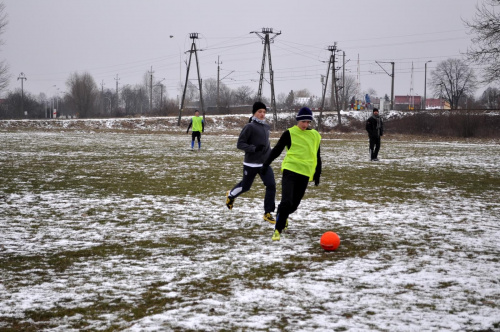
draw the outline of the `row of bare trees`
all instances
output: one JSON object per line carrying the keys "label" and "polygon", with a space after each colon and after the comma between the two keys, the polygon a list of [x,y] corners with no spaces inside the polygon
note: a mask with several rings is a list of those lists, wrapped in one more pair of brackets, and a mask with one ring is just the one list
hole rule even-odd
{"label": "row of bare trees", "polygon": [[[179,100],[175,98],[170,98],[161,86],[154,86],[152,95],[147,85],[125,85],[119,91],[118,95],[111,89],[99,89],[92,76],[88,73],[73,73],[67,80],[67,93],[49,98],[43,93],[37,96],[25,91],[23,96],[20,89],[8,93],[6,98],[0,106],[0,118],[4,119],[37,118],[50,118],[54,116],[54,108],[57,116],[65,116],[85,118],[106,117],[151,116],[177,115],[179,108]],[[474,97],[473,92],[477,81],[471,69],[453,58],[439,63],[433,75],[434,94],[450,101],[453,109],[500,109],[500,89],[493,87],[488,87],[479,98]],[[219,100],[219,113],[225,113],[232,109],[248,110],[257,97],[254,89],[244,85],[233,90],[222,84],[219,87],[219,97],[217,98],[216,80],[209,79],[203,82],[203,89],[204,99],[210,113],[214,113],[217,108],[217,100]],[[308,106],[315,108],[320,107],[321,98],[313,95],[306,89],[277,94],[277,111],[286,111],[299,108],[297,100],[302,97]],[[198,108],[198,88],[193,84],[188,83],[187,108]],[[346,105],[352,102],[354,88],[354,79],[350,78],[345,81],[352,82],[352,86],[346,84],[346,94],[340,94],[340,105]],[[21,112],[22,102],[25,113]],[[388,95],[384,97],[388,101]]]}

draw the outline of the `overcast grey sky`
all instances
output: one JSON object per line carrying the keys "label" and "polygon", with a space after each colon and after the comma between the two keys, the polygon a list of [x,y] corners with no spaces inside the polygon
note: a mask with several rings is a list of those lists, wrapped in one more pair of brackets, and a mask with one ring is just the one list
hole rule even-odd
{"label": "overcast grey sky", "polygon": [[[339,49],[346,53],[348,75],[357,76],[359,55],[361,90],[375,89],[378,96],[390,95],[391,79],[374,61],[392,61],[396,62],[395,95],[410,95],[413,63],[413,95],[424,95],[424,63],[428,60],[428,77],[437,63],[448,58],[457,58],[468,49],[471,37],[463,23],[463,19],[471,19],[475,13],[476,0],[249,0],[178,0],[3,0],[9,21],[0,57],[9,63],[12,78],[9,90],[20,88],[19,74],[23,72],[28,77],[24,84],[25,90],[36,95],[42,92],[51,97],[58,89],[66,92],[65,83],[71,73],[88,71],[98,84],[114,90],[117,76],[120,87],[142,83],[144,74],[152,68],[156,79],[164,79],[169,97],[174,97],[179,93],[178,83],[185,80],[187,56],[183,53],[191,47],[189,33],[198,32],[200,37],[198,42],[201,75],[204,80],[217,77],[217,59],[220,55],[223,82],[232,88],[247,84],[257,92],[263,46],[258,36],[249,32],[269,28],[282,32],[271,46],[276,95],[305,88],[315,95],[321,96],[320,75],[326,75],[329,52],[325,49],[336,41]],[[192,81],[197,78],[194,63],[189,74]],[[264,84],[263,95],[270,96],[270,84]],[[384,68],[390,72],[391,66],[387,63]]]}

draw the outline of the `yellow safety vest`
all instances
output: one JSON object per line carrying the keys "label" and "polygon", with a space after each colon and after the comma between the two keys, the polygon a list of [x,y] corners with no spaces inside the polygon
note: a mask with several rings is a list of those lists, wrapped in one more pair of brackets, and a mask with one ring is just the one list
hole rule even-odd
{"label": "yellow safety vest", "polygon": [[293,127],[288,129],[291,137],[291,145],[290,149],[287,149],[287,153],[282,163],[282,171],[286,169],[302,175],[308,176],[310,181],[312,181],[314,176],[317,164],[317,153],[320,145],[321,137],[319,133],[315,130],[302,130],[296,125]]}
{"label": "yellow safety vest", "polygon": [[192,131],[197,131],[202,132],[203,128],[202,123],[202,117],[198,116],[193,116],[192,119]]}

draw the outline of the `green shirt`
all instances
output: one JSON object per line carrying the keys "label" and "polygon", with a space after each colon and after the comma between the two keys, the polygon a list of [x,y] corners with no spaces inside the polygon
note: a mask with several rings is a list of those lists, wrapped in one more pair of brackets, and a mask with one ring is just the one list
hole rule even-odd
{"label": "green shirt", "polygon": [[317,165],[317,155],[320,144],[321,138],[320,134],[315,130],[302,130],[296,125],[289,129],[291,140],[291,145],[282,163],[282,171],[286,169],[302,175],[308,176],[310,181],[312,181]]}
{"label": "green shirt", "polygon": [[192,131],[197,131],[202,132],[203,128],[202,124],[203,120],[203,118],[199,116],[193,116],[192,119]]}

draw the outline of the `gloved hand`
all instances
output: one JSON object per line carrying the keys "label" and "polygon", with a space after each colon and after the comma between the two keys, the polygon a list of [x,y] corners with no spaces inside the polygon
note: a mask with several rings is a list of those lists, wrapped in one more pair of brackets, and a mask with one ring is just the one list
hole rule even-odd
{"label": "gloved hand", "polygon": [[314,179],[315,186],[318,186],[320,182],[320,175],[316,175],[315,173],[313,180]]}
{"label": "gloved hand", "polygon": [[189,130],[187,130],[186,133],[187,135],[189,132]]}
{"label": "gloved hand", "polygon": [[257,147],[256,145],[255,152],[259,152],[263,150],[264,150],[265,146],[266,145],[258,145]]}

